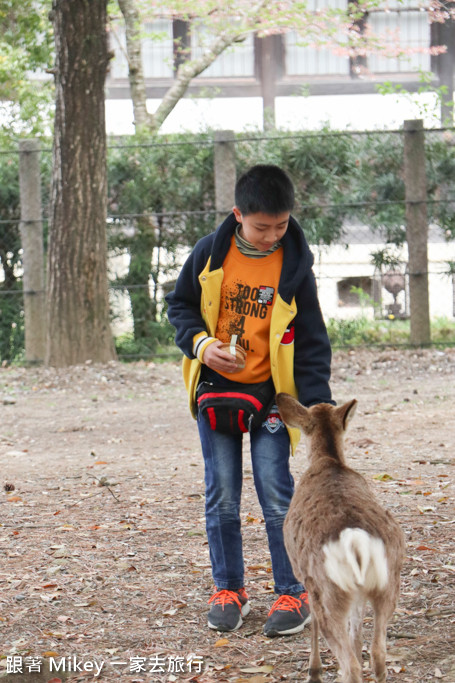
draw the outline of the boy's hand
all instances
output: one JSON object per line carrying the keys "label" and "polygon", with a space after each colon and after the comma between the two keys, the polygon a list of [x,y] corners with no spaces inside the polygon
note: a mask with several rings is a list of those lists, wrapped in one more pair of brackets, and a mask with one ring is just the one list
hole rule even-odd
{"label": "boy's hand", "polygon": [[240,369],[234,356],[230,353],[222,348],[219,348],[224,345],[219,339],[209,344],[204,351],[202,358],[202,362],[210,368],[216,371],[219,371],[227,373],[235,373]]}

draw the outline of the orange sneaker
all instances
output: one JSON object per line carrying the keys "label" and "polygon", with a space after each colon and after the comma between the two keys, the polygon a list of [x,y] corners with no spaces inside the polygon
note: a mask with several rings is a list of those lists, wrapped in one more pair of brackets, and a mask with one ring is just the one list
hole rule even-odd
{"label": "orange sneaker", "polygon": [[283,635],[289,635],[297,633],[303,630],[305,625],[310,621],[311,617],[309,609],[308,596],[307,592],[291,595],[285,594],[280,596],[273,605],[270,611],[265,625],[263,631],[267,637],[273,637]]}
{"label": "orange sneaker", "polygon": [[213,603],[208,614],[208,627],[220,631],[233,631],[239,629],[243,622],[243,618],[250,612],[250,605],[247,594],[243,588],[236,590],[218,589],[216,588],[214,593],[208,602]]}

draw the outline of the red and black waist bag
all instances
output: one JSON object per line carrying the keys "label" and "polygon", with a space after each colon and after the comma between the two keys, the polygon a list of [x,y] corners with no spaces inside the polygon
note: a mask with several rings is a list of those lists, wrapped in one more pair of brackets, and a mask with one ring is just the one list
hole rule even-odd
{"label": "red and black waist bag", "polygon": [[206,381],[200,383],[197,390],[197,403],[199,412],[209,421],[211,429],[228,434],[240,434],[250,432],[260,427],[265,420],[273,404],[275,393],[273,382],[271,378],[264,382],[253,384],[246,384],[230,382],[229,386],[222,386]]}

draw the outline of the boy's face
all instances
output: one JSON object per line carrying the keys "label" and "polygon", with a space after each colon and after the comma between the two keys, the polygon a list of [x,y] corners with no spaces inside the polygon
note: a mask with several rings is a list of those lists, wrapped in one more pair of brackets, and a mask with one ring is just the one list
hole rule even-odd
{"label": "boy's face", "polygon": [[277,215],[272,215],[260,212],[246,215],[242,215],[238,208],[234,206],[233,211],[237,222],[241,224],[240,236],[249,242],[260,251],[266,251],[270,248],[283,237],[287,230],[290,217],[290,212],[284,212]]}

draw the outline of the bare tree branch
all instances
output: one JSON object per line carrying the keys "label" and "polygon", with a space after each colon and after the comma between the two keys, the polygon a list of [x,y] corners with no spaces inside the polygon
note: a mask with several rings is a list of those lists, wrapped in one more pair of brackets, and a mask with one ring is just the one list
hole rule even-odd
{"label": "bare tree branch", "polygon": [[141,18],[135,2],[135,0],[117,0],[125,22],[126,41],[131,97],[133,103],[134,119],[137,130],[145,127],[153,129],[153,118],[148,114],[146,104],[146,90],[142,64],[141,35]]}

